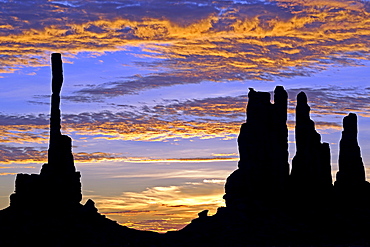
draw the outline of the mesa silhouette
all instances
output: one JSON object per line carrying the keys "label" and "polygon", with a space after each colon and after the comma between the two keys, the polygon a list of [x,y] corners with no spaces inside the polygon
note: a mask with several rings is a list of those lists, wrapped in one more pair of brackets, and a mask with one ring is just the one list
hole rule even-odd
{"label": "mesa silhouette", "polygon": [[340,143],[339,168],[334,185],[332,184],[329,143],[321,143],[321,136],[316,132],[314,123],[310,118],[310,110],[305,93],[301,91],[297,96],[295,136],[296,140],[296,153],[293,159],[291,173],[288,161],[288,138],[287,117],[288,95],[282,86],[277,86],[274,92],[274,105],[270,101],[270,92],[257,92],[251,88],[248,95],[247,120],[241,127],[238,142],[240,158],[237,169],[227,179],[224,198],[226,202],[226,207],[220,207],[215,215],[209,217],[206,210],[200,212],[198,217],[181,230],[160,234],[152,232],[135,230],[120,225],[100,214],[90,198],[83,206],[80,202],[82,198],[80,174],[75,168],[71,147],[72,138],[61,134],[60,93],[63,82],[63,76],[61,54],[55,53],[51,55],[52,65],[52,87],[48,163],[43,165],[40,174],[17,174],[14,193],[10,197],[10,206],[0,211],[0,246],[167,246],[340,246],[370,246],[370,185],[366,180],[365,171],[357,138],[357,116],[351,113],[343,119],[343,131]]}

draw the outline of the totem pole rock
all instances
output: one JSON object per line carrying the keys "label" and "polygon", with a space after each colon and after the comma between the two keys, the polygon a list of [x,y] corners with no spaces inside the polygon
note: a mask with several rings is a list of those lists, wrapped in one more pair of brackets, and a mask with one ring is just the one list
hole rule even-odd
{"label": "totem pole rock", "polygon": [[60,93],[63,82],[63,75],[61,54],[55,53],[51,55],[52,67],[52,90],[51,103],[50,126],[50,135],[48,155],[48,163],[43,165],[40,174],[17,174],[15,185],[15,193],[11,195],[11,207],[22,208],[32,208],[35,210],[45,210],[45,205],[54,204],[53,211],[59,205],[64,208],[73,207],[79,207],[82,198],[80,177],[80,173],[76,171],[71,148],[72,142],[70,137],[61,134]]}

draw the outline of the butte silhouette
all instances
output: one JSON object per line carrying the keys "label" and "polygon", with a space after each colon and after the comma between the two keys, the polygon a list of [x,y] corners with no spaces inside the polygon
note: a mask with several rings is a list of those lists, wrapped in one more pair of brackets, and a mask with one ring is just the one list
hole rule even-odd
{"label": "butte silhouette", "polygon": [[226,207],[220,207],[215,215],[209,216],[207,210],[200,212],[198,217],[183,229],[162,234],[131,229],[120,225],[98,213],[93,201],[89,199],[83,206],[80,202],[82,197],[81,189],[80,174],[75,168],[71,147],[72,138],[61,134],[60,93],[63,81],[63,76],[61,54],[54,53],[51,57],[52,63],[52,87],[48,163],[43,165],[40,174],[17,174],[14,193],[10,197],[10,206],[0,211],[0,246],[156,246],[160,247],[187,246],[370,246],[370,184],[366,181],[365,170],[357,140],[357,116],[351,113],[343,119],[343,130],[340,142],[339,167],[334,185],[332,184],[329,143],[322,143],[320,134],[316,132],[314,123],[310,118],[310,110],[305,93],[301,91],[297,96],[295,136],[296,142],[296,153],[293,159],[291,170],[288,161],[288,139],[287,116],[288,95],[282,86],[276,86],[274,93],[274,105],[270,101],[270,93],[250,90],[248,95],[247,120],[241,127],[238,142],[240,158],[237,169],[227,179],[224,198],[226,202]]}

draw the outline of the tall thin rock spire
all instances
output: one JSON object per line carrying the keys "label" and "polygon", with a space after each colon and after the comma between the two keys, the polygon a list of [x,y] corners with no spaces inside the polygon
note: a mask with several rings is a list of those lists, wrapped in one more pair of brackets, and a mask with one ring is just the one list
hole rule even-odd
{"label": "tall thin rock spire", "polygon": [[61,124],[60,101],[60,94],[63,82],[63,73],[62,62],[60,53],[54,53],[51,55],[52,77],[52,92],[51,101],[50,124],[50,134],[48,156],[48,163],[51,164],[55,163],[58,160],[54,160],[59,156],[55,153],[58,152],[58,144],[61,138]]}
{"label": "tall thin rock spire", "polygon": [[300,92],[297,96],[296,117],[295,135],[296,143],[296,154],[293,159],[292,164],[292,169],[290,177],[291,182],[290,186],[292,190],[297,190],[296,196],[311,200],[311,197],[326,197],[332,188],[332,183],[330,157],[330,148],[328,143],[321,143],[321,136],[315,129],[315,124],[310,118],[310,108],[307,102],[307,97],[304,92]]}
{"label": "tall thin rock spire", "polygon": [[47,167],[54,166],[53,170],[57,171],[60,173],[70,172],[74,172],[75,170],[72,152],[72,141],[70,137],[61,134],[61,119],[60,102],[61,98],[60,96],[61,90],[63,83],[63,69],[61,55],[60,53],[54,53],[51,55],[52,77],[52,87],[51,85],[52,92],[51,101],[50,124],[50,134],[48,154],[48,162],[49,166],[45,167],[44,171],[51,170]]}
{"label": "tall thin rock spire", "polygon": [[79,202],[82,198],[80,176],[80,172],[76,171],[72,153],[72,141],[70,137],[61,134],[61,122],[60,99],[60,95],[63,82],[63,75],[61,54],[55,53],[51,55],[52,71],[52,92],[51,101],[50,124],[50,134],[48,154],[48,163],[43,164],[40,174],[17,174],[15,185],[16,190],[11,197],[11,206],[18,208],[32,208],[32,210],[49,210],[48,205],[52,204],[57,211],[57,206],[64,207],[75,208],[80,206]]}

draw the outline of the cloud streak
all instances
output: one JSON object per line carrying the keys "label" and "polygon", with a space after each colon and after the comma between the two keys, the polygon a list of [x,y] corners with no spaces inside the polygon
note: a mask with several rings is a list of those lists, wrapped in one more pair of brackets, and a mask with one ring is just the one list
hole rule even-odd
{"label": "cloud streak", "polygon": [[[182,158],[165,158],[143,157],[132,157],[124,156],[119,153],[91,152],[93,153],[81,152],[74,152],[73,155],[76,163],[93,163],[110,161],[117,162],[142,163],[194,163],[213,162],[232,161],[236,161],[239,159],[236,157],[231,157],[227,155],[223,156],[211,157],[204,157]],[[11,147],[13,146],[0,145],[0,163],[5,164],[14,164],[12,163],[23,164],[36,163],[47,162],[47,153],[46,149],[23,146]]]}
{"label": "cloud streak", "polygon": [[[189,139],[193,138],[208,139],[213,138],[232,139],[236,137],[239,132],[240,124],[245,121],[246,95],[232,96],[186,100],[182,101],[174,100],[167,100],[151,106],[144,104],[136,106],[115,105],[120,111],[83,112],[76,114],[63,114],[63,131],[73,136],[76,141],[81,138],[94,139],[142,141],[165,141],[177,139]],[[370,88],[326,87],[313,89],[309,88],[300,88],[288,89],[289,95],[289,114],[294,114],[295,98],[300,91],[306,92],[309,98],[309,102],[316,125],[319,130],[331,129],[340,130],[342,117],[350,112],[354,112],[364,117],[369,117],[370,107],[370,102],[369,98]],[[31,143],[48,144],[48,115],[36,115],[18,116],[0,115],[0,143],[6,143],[27,144]],[[294,121],[288,120],[288,126],[291,130],[294,126]],[[322,119],[322,116],[330,116],[332,120]]]}

